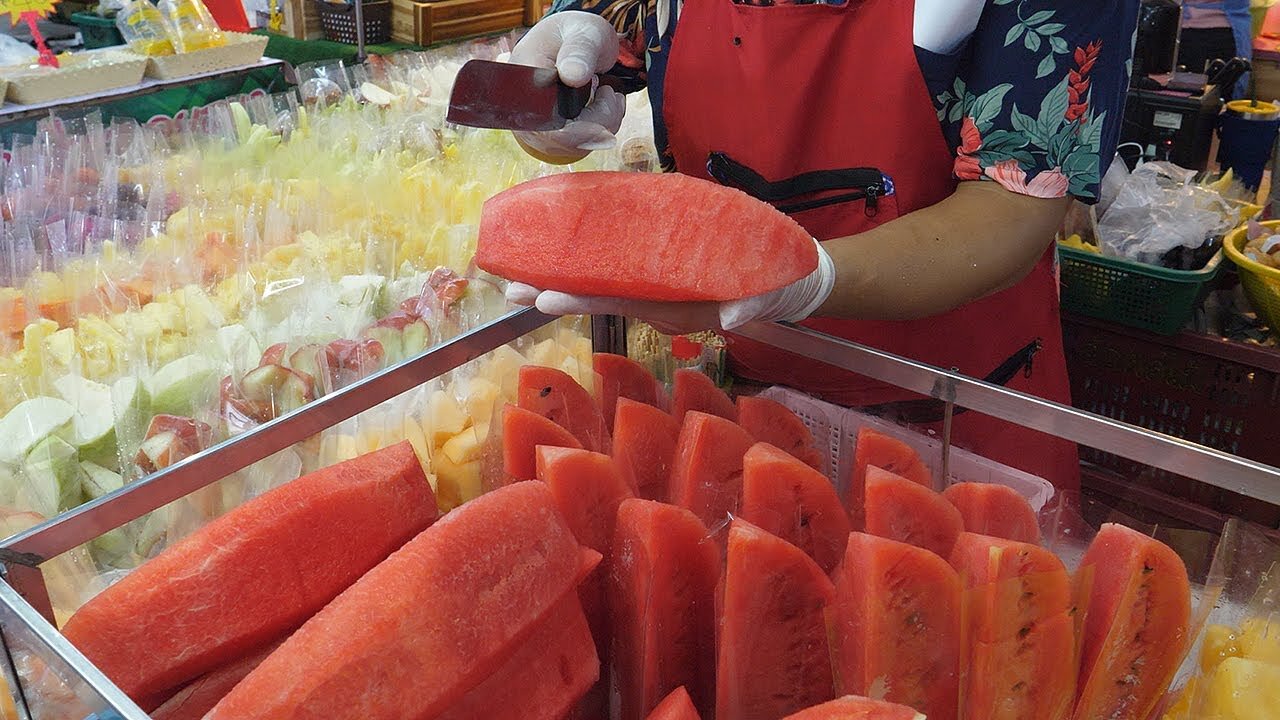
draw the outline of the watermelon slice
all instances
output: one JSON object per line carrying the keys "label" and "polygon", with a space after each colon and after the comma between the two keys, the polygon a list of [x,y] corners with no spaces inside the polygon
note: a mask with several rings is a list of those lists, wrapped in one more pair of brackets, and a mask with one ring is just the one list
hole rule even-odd
{"label": "watermelon slice", "polygon": [[670,693],[648,716],[645,720],[701,720],[699,715],[691,700],[689,695],[685,688],[681,686]]}
{"label": "watermelon slice", "polygon": [[582,449],[582,445],[571,433],[552,421],[531,411],[508,404],[502,410],[502,437],[501,446],[503,461],[503,472],[509,479],[519,481],[536,479],[536,450],[538,446],[549,446]]}
{"label": "watermelon slice", "polygon": [[740,516],[745,520],[795,545],[811,557],[829,575],[843,558],[850,531],[848,517],[833,486],[828,478],[789,454],[763,442],[753,446],[743,457],[743,492]]}
{"label": "watermelon slice", "polygon": [[[536,287],[580,295],[631,298],[655,301],[720,301],[751,297],[776,290],[807,276],[818,266],[811,234],[778,210],[736,189],[686,175],[619,172],[578,172],[552,175],[523,183],[491,197],[484,205],[475,262],[482,270]],[[642,243],[625,239],[636,217],[649,218]],[[725,242],[720,228],[735,227],[733,243]],[[607,212],[598,200],[608,197]]]}
{"label": "watermelon slice", "polygon": [[963,530],[963,521],[959,511],[940,495],[929,488],[874,466],[868,466],[865,477],[865,529],[867,533],[922,547],[948,559],[956,539]]}
{"label": "watermelon slice", "polygon": [[1190,591],[1187,571],[1181,558],[1165,544],[1129,528],[1106,523],[1092,541],[1081,562],[1081,572],[1091,573],[1091,584],[1081,650],[1080,691],[1075,713],[1077,720],[1100,718],[1146,718],[1167,688],[1188,647],[1190,619]]}
{"label": "watermelon slice", "polygon": [[957,717],[961,647],[961,583],[955,571],[943,559],[926,550],[891,540],[856,532],[851,535],[843,563],[835,576],[836,601],[831,607],[833,657],[838,693],[878,697],[915,708],[932,720],[952,720]]}
{"label": "watermelon slice", "polygon": [[620,396],[617,401],[614,426],[613,456],[634,494],[645,499],[666,501],[670,496],[670,480],[681,426],[673,417],[658,409]]}
{"label": "watermelon slice", "polygon": [[1027,543],[1040,543],[1040,533],[1038,520],[1035,512],[1025,498],[1013,488],[993,483],[979,483],[970,482],[955,484],[947,488],[942,495],[960,511],[965,531],[973,533]]}
{"label": "watermelon slice", "polygon": [[518,384],[518,406],[547,418],[570,432],[585,449],[606,454],[610,452],[609,432],[604,419],[588,391],[569,375],[561,370],[533,365],[525,365],[520,368]]}
{"label": "watermelon slice", "polygon": [[868,467],[877,467],[932,489],[932,474],[917,453],[905,443],[868,427],[863,427],[859,430],[855,448],[854,465],[850,481],[848,504],[852,518],[855,529],[863,528],[865,478]]}
{"label": "watermelon slice", "polygon": [[924,716],[909,707],[892,703],[855,696],[848,696],[806,709],[786,717],[782,720],[925,720]]}
{"label": "watermelon slice", "polygon": [[695,411],[687,414],[680,432],[671,480],[671,498],[673,503],[689,509],[711,528],[723,523],[729,514],[737,513],[741,502],[743,457],[755,442],[739,425],[722,418]]}
{"label": "watermelon slice", "polygon": [[543,483],[523,482],[495,490],[457,508],[373,569],[308,621],[215,707],[205,720],[300,720],[307,718],[378,720],[436,717],[499,669],[584,575],[584,554],[557,510],[550,490]]}
{"label": "watermelon slice", "polygon": [[672,414],[678,422],[683,422],[688,412],[695,411],[717,416],[732,421],[736,421],[737,410],[732,400],[705,374],[693,369],[684,368],[675,370],[672,406]]}
{"label": "watermelon slice", "polygon": [[730,526],[719,631],[716,720],[748,720],[756,718],[778,718],[835,697],[824,609],[836,598],[832,583],[816,563],[795,546],[738,518]]}
{"label": "watermelon slice", "polygon": [[600,380],[600,408],[609,430],[613,432],[617,402],[620,397],[661,409],[665,407],[669,402],[661,385],[653,375],[641,364],[624,356],[606,353],[596,353],[593,357],[593,367]]}
{"label": "watermelon slice", "polygon": [[627,720],[639,720],[651,712],[668,693],[683,685],[695,705],[708,718],[714,707],[715,659],[715,590],[720,572],[720,552],[704,526],[690,511],[662,503],[632,498],[619,506],[615,538],[608,564],[608,594],[613,641],[610,666],[611,716]]}
{"label": "watermelon slice", "polygon": [[150,714],[151,720],[200,720],[242,680],[281,644],[282,640],[271,644],[256,652],[205,675],[186,686]]}
{"label": "watermelon slice", "polygon": [[816,446],[812,434],[800,418],[782,404],[765,398],[741,395],[737,400],[737,422],[758,441],[767,443],[793,456],[817,470],[822,468],[823,456]]}
{"label": "watermelon slice", "polygon": [[409,442],[404,442],[309,474],[259,496],[197,530],[86,603],[63,627],[63,634],[125,692],[136,699],[161,695],[241,657],[295,629],[385,558],[436,520],[436,502],[416,454]]}

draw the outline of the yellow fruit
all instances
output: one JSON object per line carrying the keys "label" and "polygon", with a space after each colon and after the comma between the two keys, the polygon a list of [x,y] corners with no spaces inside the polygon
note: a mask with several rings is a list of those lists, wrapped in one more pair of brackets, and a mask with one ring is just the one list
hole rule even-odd
{"label": "yellow fruit", "polygon": [[478,422],[489,422],[493,417],[495,406],[501,394],[501,388],[491,381],[478,377],[471,379],[467,386],[467,395],[464,406],[465,411],[473,423]]}
{"label": "yellow fruit", "polygon": [[526,358],[514,348],[505,345],[497,348],[490,354],[486,365],[481,375],[500,387],[500,396],[507,401],[515,401],[517,395],[519,368],[526,363]]}
{"label": "yellow fruit", "polygon": [[553,339],[548,338],[534,345],[527,353],[529,364],[554,368],[559,368],[565,360],[565,350]]}
{"label": "yellow fruit", "polygon": [[1280,665],[1271,664],[1232,656],[1224,660],[1214,673],[1207,685],[1202,717],[1208,720],[1274,720],[1280,707]]}
{"label": "yellow fruit", "polygon": [[44,317],[31,323],[24,329],[23,336],[23,346],[27,348],[40,348],[44,340],[57,331],[59,327],[57,323]]}
{"label": "yellow fruit", "polygon": [[468,418],[452,394],[438,389],[429,397],[427,414],[423,426],[428,444],[433,448],[441,447],[447,440],[460,433],[468,425]]}
{"label": "yellow fruit", "polygon": [[432,469],[437,478],[437,505],[443,513],[473,499],[481,494],[481,482],[480,461],[473,461],[461,465],[453,463],[445,454],[441,453],[432,458]]}
{"label": "yellow fruit", "polygon": [[482,445],[474,427],[467,429],[445,442],[442,448],[442,452],[453,464],[460,465],[480,459]]}
{"label": "yellow fruit", "polygon": [[1230,657],[1238,657],[1242,655],[1239,633],[1235,628],[1219,625],[1211,625],[1206,628],[1200,660],[1200,666],[1202,674],[1209,675],[1226,659]]}
{"label": "yellow fruit", "polygon": [[77,347],[75,330],[71,327],[58,331],[47,337],[42,345],[46,361],[54,363],[58,366],[66,368],[72,367],[77,355]]}
{"label": "yellow fruit", "polygon": [[1165,710],[1162,716],[1162,720],[1193,720],[1191,715],[1192,705],[1197,698],[1198,676],[1192,676],[1178,693],[1177,698],[1173,704]]}
{"label": "yellow fruit", "polygon": [[1280,616],[1275,616],[1268,618],[1250,618],[1242,624],[1239,636],[1240,656],[1251,660],[1280,665]]}

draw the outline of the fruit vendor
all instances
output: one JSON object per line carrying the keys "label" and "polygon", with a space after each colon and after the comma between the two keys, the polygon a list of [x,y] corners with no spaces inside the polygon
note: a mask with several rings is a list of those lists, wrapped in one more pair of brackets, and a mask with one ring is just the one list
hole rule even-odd
{"label": "fruit vendor", "polygon": [[[810,277],[769,295],[725,304],[670,304],[572,296],[516,285],[510,297],[552,314],[616,314],[645,320],[667,333],[733,327],[754,320],[802,321],[808,327],[1066,403],[1069,389],[1062,345],[1053,239],[1072,198],[1093,203],[1117,143],[1138,11],[1137,0],[559,0],[553,13],[533,27],[511,53],[512,62],[556,68],[565,83],[582,87],[599,71],[625,72],[650,93],[663,168],[736,186],[786,211],[820,241],[820,266]],[[901,390],[733,337],[730,354],[733,373],[750,381],[785,384],[846,406],[866,407],[909,400]],[[1075,445],[969,412],[955,418],[955,444],[1046,478],[1062,488],[1079,484]],[[559,131],[517,135],[528,152],[551,162],[571,162],[610,144],[626,110],[623,97],[602,86],[582,116]],[[734,227],[724,227],[724,242],[733,242]]]}

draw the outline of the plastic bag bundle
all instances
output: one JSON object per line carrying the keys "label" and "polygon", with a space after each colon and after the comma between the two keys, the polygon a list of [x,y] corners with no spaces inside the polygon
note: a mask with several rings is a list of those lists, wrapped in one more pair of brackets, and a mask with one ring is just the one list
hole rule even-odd
{"label": "plastic bag bundle", "polygon": [[1165,254],[1178,248],[1197,249],[1237,225],[1239,211],[1217,192],[1193,183],[1195,173],[1172,164],[1155,162],[1144,164],[1132,173],[1099,223],[1102,251],[1106,254],[1158,265]]}

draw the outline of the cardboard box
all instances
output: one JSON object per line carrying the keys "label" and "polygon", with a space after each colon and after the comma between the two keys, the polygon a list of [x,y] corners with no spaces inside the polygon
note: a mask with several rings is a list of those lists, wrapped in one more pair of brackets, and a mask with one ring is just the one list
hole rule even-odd
{"label": "cardboard box", "polygon": [[524,24],[526,12],[526,0],[393,0],[392,23],[392,37],[396,41],[426,46],[445,41],[511,30]]}

